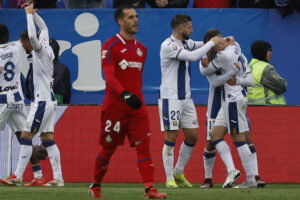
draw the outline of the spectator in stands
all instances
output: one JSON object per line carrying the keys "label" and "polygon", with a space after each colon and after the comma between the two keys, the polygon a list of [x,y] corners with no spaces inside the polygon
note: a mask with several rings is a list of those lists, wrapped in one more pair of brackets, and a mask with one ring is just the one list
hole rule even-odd
{"label": "spectator in stands", "polygon": [[49,43],[53,50],[55,57],[53,61],[54,68],[53,75],[54,81],[53,86],[53,90],[58,104],[67,104],[70,102],[71,92],[70,76],[70,72],[68,68],[63,64],[59,62],[59,53],[60,47],[57,41],[53,38],[51,38],[49,42]]}
{"label": "spectator in stands", "polygon": [[73,9],[77,9],[92,8],[105,8],[106,6],[106,0],[64,0],[65,4],[66,6],[67,4],[67,8]]}
{"label": "spectator in stands", "polygon": [[113,0],[113,8],[117,8],[125,5],[129,5],[135,8],[145,8],[145,0]]}
{"label": "spectator in stands", "polygon": [[153,8],[186,8],[189,2],[189,0],[147,0],[147,3]]}
{"label": "spectator in stands", "polygon": [[57,7],[56,4],[57,0],[36,0],[34,1],[35,3],[35,8],[42,9],[52,8],[56,8]]}
{"label": "spectator in stands", "polygon": [[241,8],[266,8],[264,9],[269,8],[274,8],[276,7],[274,1],[272,0],[239,0],[239,2],[237,6]]}
{"label": "spectator in stands", "polygon": [[231,6],[231,0],[194,0],[193,5],[194,8],[230,8]]}
{"label": "spectator in stands", "polygon": [[275,0],[276,5],[278,8],[280,12],[282,17],[284,17],[292,13],[294,9],[298,11],[299,13],[300,9],[300,0]]}
{"label": "spectator in stands", "polygon": [[283,93],[287,90],[287,84],[284,78],[281,77],[276,71],[274,67],[267,62],[271,60],[272,52],[272,48],[270,44],[265,41],[259,40],[252,43],[251,47],[251,51],[253,58],[249,65],[252,71],[252,75],[254,80],[254,87],[248,87],[248,93],[247,95],[249,104],[278,104],[285,105],[286,103]]}

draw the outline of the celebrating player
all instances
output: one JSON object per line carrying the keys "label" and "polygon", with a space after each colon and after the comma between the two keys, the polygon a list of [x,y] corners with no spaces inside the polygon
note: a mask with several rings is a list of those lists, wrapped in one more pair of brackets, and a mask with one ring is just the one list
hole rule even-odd
{"label": "celebrating player", "polygon": [[[224,140],[225,135],[229,130],[239,153],[242,163],[247,175],[247,180],[235,188],[244,188],[257,187],[257,184],[255,180],[255,160],[246,142],[246,138],[249,133],[250,127],[248,117],[246,112],[247,104],[246,91],[244,87],[251,86],[253,85],[253,79],[251,75],[251,71],[249,67],[246,59],[241,52],[240,46],[236,43],[233,46],[228,43],[224,46],[219,46],[213,50],[218,52],[216,57],[209,63],[209,67],[201,69],[202,74],[208,75],[210,70],[211,74],[212,74],[218,71],[222,74],[231,73],[234,69],[236,74],[228,80],[228,78],[224,79],[224,84],[222,88],[223,92],[223,99],[222,106],[218,112],[213,129],[210,134],[213,143],[220,155],[227,168],[228,176],[223,186],[225,188],[231,187],[234,182],[240,175],[240,171],[235,168],[230,151],[229,147]],[[216,36],[221,37],[221,35],[219,31],[215,29],[211,29],[206,34],[205,38],[208,40],[212,37]],[[233,63],[238,66],[239,71],[237,73]],[[238,62],[241,65],[237,65]]]}
{"label": "celebrating player", "polygon": [[[32,3],[25,3],[24,8],[26,13],[28,32],[26,31],[21,34],[20,39],[23,47],[31,60],[29,71],[29,85],[31,100],[32,100],[31,107],[27,120],[20,139],[21,146],[21,150],[17,167],[15,174],[5,180],[8,185],[21,185],[23,175],[32,154],[32,139],[37,132],[41,132],[40,138],[48,153],[53,172],[54,180],[50,181],[42,186],[64,186],[64,182],[62,177],[62,173],[60,159],[60,152],[53,138],[56,102],[52,89],[53,79],[53,63],[54,55],[52,49],[49,45],[48,29],[45,23],[39,15],[35,11]],[[37,37],[36,29],[34,24],[36,24],[40,30],[39,40]]]}
{"label": "celebrating player", "polygon": [[[185,166],[189,160],[193,151],[196,142],[198,138],[198,122],[196,110],[191,96],[190,79],[190,75],[191,71],[189,62],[198,60],[212,48],[216,44],[224,41],[216,37],[203,46],[203,42],[197,42],[189,39],[192,32],[193,32],[192,21],[188,15],[178,14],[173,17],[171,24],[173,31],[172,35],[163,42],[161,46],[160,55],[162,78],[160,89],[160,98],[158,102],[161,127],[161,131],[165,131],[165,143],[162,151],[164,167],[166,174],[166,188],[177,188],[178,186],[175,181],[179,182],[179,186],[184,187],[192,187],[185,177],[183,172]],[[179,129],[182,129],[184,133],[185,139],[181,146],[177,163],[173,172],[174,154],[174,149]]]}
{"label": "celebrating player", "polygon": [[138,16],[135,10],[131,7],[120,7],[115,12],[115,18],[120,28],[120,33],[109,39],[104,43],[102,51],[102,65],[104,74],[106,81],[106,87],[105,96],[102,107],[101,120],[101,132],[99,142],[102,148],[96,159],[94,171],[94,181],[89,190],[90,195],[94,198],[102,198],[100,189],[103,178],[106,172],[111,157],[119,145],[123,145],[126,134],[129,140],[130,145],[136,148],[138,169],[141,175],[145,190],[145,199],[159,199],[166,198],[168,194],[160,193],[153,187],[154,177],[154,167],[152,163],[152,159],[150,153],[149,143],[150,139],[148,114],[145,107],[142,92],[142,74],[146,57],[147,51],[146,47],[133,36],[138,32]]}
{"label": "celebrating player", "polygon": [[[0,93],[0,130],[4,129],[6,124],[8,124],[13,132],[15,133],[19,142],[20,142],[21,132],[24,126],[26,119],[26,111],[24,102],[24,98],[21,85],[21,54],[22,46],[20,42],[10,43],[12,44],[7,44],[9,37],[9,31],[5,24],[1,24],[0,27],[0,86],[1,84]],[[40,186],[46,182],[43,176],[39,160],[45,160],[47,155],[46,150],[40,146],[34,145],[32,155],[30,159],[32,167],[34,174],[34,179],[29,183],[24,186]]]}

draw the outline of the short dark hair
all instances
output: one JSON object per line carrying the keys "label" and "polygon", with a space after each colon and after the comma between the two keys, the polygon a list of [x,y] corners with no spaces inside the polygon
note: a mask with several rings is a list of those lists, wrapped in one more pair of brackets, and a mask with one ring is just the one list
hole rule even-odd
{"label": "short dark hair", "polygon": [[214,29],[209,29],[204,36],[203,41],[205,43],[206,43],[212,38],[218,35],[221,35],[221,33],[218,29],[212,28]]}
{"label": "short dark hair", "polygon": [[9,38],[9,31],[6,25],[2,24],[0,24],[0,44],[4,44],[8,42]]}
{"label": "short dark hair", "polygon": [[119,21],[117,20],[124,17],[124,13],[123,10],[128,9],[134,9],[134,7],[130,5],[123,5],[119,7],[116,9],[116,10],[114,14],[114,17],[116,21],[117,22]]}
{"label": "short dark hair", "polygon": [[60,47],[58,43],[54,38],[50,38],[49,43],[50,46],[52,47],[54,55],[55,55],[55,60],[58,59],[59,55],[59,53]]}
{"label": "short dark hair", "polygon": [[258,40],[256,41],[251,44],[251,53],[253,57],[254,58],[267,62],[267,54],[268,50],[271,50],[272,52],[272,48],[271,44],[265,41],[262,40]]}
{"label": "short dark hair", "polygon": [[26,30],[22,32],[20,36],[21,39],[24,40],[29,40],[29,38],[28,31]]}
{"label": "short dark hair", "polygon": [[180,25],[185,23],[189,21],[192,21],[191,17],[185,14],[179,14],[175,15],[172,19],[171,24],[172,29],[174,29],[178,27]]}

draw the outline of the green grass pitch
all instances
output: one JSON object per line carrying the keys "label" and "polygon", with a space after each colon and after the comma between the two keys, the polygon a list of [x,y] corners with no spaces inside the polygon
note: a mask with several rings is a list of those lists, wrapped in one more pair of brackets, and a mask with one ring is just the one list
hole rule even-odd
{"label": "green grass pitch", "polygon": [[[214,185],[214,188],[208,189],[200,189],[198,184],[194,184],[192,189],[168,189],[164,188],[164,184],[157,184],[155,185],[159,190],[160,192],[164,192],[169,195],[167,199],[174,200],[253,200],[300,200],[300,184],[267,184],[266,188],[260,189],[222,189],[220,184]],[[67,183],[64,187],[60,188],[54,187],[51,188],[47,187],[15,187],[0,185],[0,199],[3,200],[92,200],[88,195],[88,188],[89,184],[85,183]],[[144,192],[142,184],[134,183],[119,183],[115,184],[109,183],[104,183],[102,189],[102,194],[105,200],[139,200],[143,199]]]}

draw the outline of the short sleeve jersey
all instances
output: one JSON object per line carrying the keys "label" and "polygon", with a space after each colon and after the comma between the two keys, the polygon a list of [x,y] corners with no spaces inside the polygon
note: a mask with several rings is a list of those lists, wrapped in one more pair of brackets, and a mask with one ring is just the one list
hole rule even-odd
{"label": "short sleeve jersey", "polygon": [[[122,89],[126,90],[138,96],[143,103],[144,107],[144,101],[142,91],[142,74],[147,53],[147,49],[142,43],[135,39],[133,40],[127,40],[123,38],[119,33],[117,35],[107,40],[104,44],[102,48],[102,65],[103,71],[107,69],[113,71],[113,75],[121,85]],[[125,102],[120,95],[122,91],[116,91],[108,84],[106,84],[105,96],[103,102],[102,109],[112,112],[127,112],[133,110]],[[104,77],[107,79],[109,77]],[[106,83],[108,82],[106,79]]]}
{"label": "short sleeve jersey", "polygon": [[[244,78],[245,74],[250,72],[251,71],[248,65],[247,59],[245,57],[242,53],[241,50],[240,46],[236,43],[236,45],[230,45],[226,47],[223,51],[218,52],[216,56],[212,62],[213,66],[223,74],[229,71],[234,65],[234,63],[239,63],[239,64],[241,68],[237,74],[236,73],[236,77]],[[237,85],[232,86],[225,83],[224,86],[224,92],[223,94],[224,100],[229,102],[236,101],[244,97],[245,97],[245,92],[246,92],[243,86]]]}
{"label": "short sleeve jersey", "polygon": [[54,57],[55,57],[52,49],[49,44],[49,41],[45,39],[41,39],[40,41],[41,47],[38,51],[34,51],[34,49],[31,53],[32,57],[30,55],[28,58],[30,65],[29,71],[30,75],[29,87],[31,96],[32,96],[32,101],[41,101],[50,100],[55,101],[55,98],[52,87],[53,87],[53,63]]}
{"label": "short sleeve jersey", "polygon": [[16,43],[5,44],[1,44],[0,47],[0,65],[3,69],[2,73],[0,75],[0,94],[1,98],[0,103],[6,103],[4,102],[11,103],[18,102],[24,99],[22,90],[20,76],[21,78],[21,59],[20,59],[22,51],[22,47],[20,42],[14,42]]}
{"label": "short sleeve jersey", "polygon": [[178,60],[178,56],[183,49],[191,51],[196,48],[196,42],[190,39],[181,41],[171,36],[164,41],[161,46],[160,53],[160,57],[161,73],[162,77],[160,88],[160,99],[186,99],[191,98],[191,86],[190,88],[191,75],[190,62]]}

